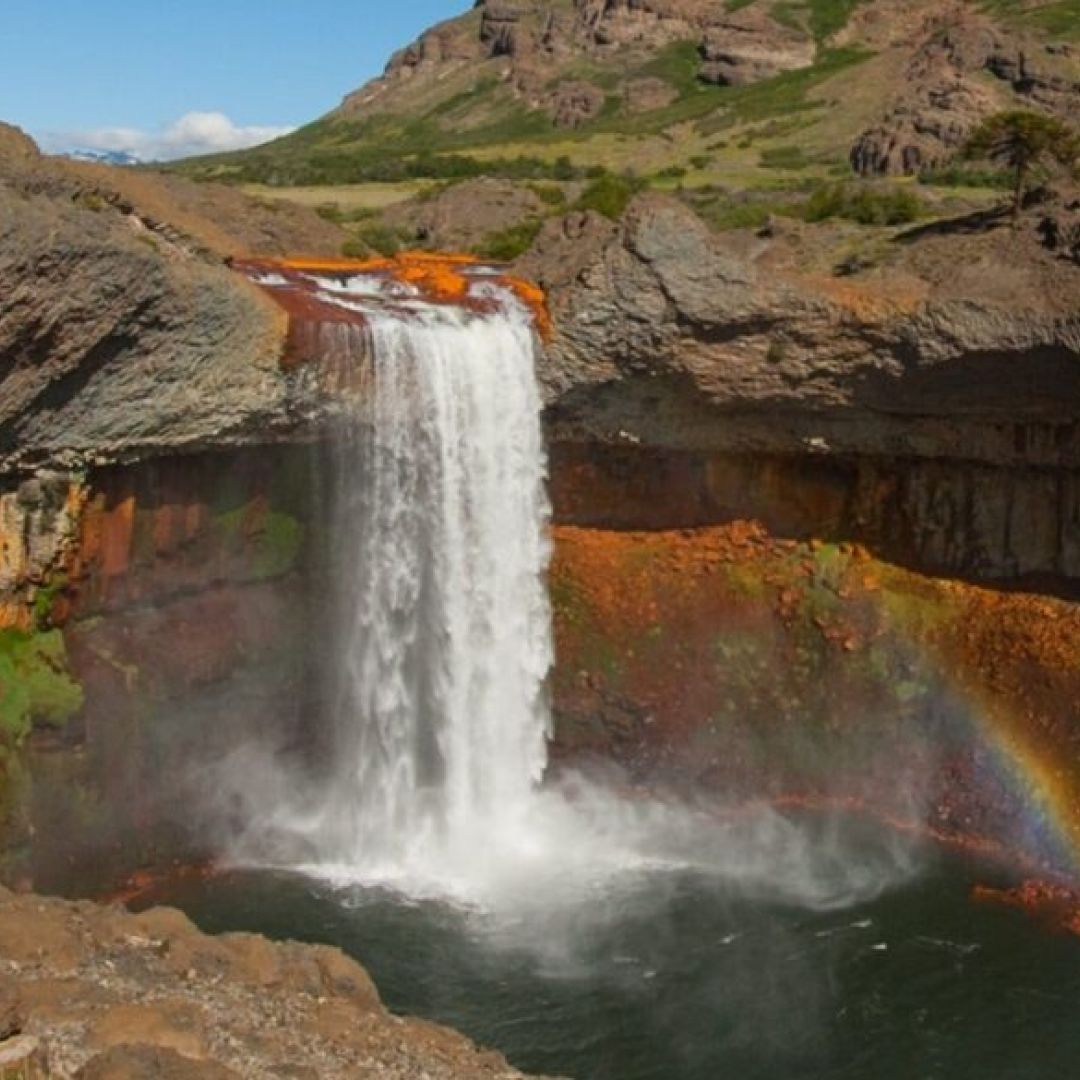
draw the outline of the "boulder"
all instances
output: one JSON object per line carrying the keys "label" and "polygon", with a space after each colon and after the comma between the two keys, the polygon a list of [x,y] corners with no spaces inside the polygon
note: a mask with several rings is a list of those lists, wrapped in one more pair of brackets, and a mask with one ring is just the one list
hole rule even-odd
{"label": "boulder", "polygon": [[1080,192],[1075,191],[1056,197],[1043,212],[1037,227],[1044,244],[1062,258],[1080,266]]}
{"label": "boulder", "polygon": [[577,80],[572,80],[559,83],[544,100],[544,106],[551,115],[555,126],[561,128],[576,128],[598,116],[603,109],[606,99],[604,92],[598,87],[588,82]]}
{"label": "boulder", "polygon": [[656,110],[667,106],[677,99],[679,93],[674,86],[662,79],[654,77],[642,77],[629,80],[623,88],[623,95],[626,108],[630,113],[642,113]]}
{"label": "boulder", "polygon": [[22,1003],[17,983],[10,977],[0,977],[0,1043],[20,1034],[23,1030],[24,1018]]}

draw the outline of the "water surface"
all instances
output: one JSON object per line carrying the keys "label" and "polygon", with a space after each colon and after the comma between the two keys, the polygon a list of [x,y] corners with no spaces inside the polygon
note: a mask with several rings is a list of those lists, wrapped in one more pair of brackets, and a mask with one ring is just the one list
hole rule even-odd
{"label": "water surface", "polygon": [[370,969],[389,1007],[446,1023],[503,1052],[522,1070],[598,1080],[840,1080],[1035,1080],[1076,1075],[1080,1052],[1080,940],[1050,932],[1019,912],[971,901],[971,884],[985,872],[961,860],[934,859],[913,879],[847,909],[819,910],[753,893],[727,878],[696,871],[639,869],[574,900],[488,915],[436,900],[410,901],[388,891],[358,886],[336,887],[297,875],[254,871],[176,885],[168,897],[209,931],[244,930],[341,946]]}

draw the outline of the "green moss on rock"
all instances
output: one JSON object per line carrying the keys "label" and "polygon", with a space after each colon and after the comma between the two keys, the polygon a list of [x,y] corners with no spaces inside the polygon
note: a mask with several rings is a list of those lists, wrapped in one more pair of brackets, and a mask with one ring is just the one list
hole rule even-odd
{"label": "green moss on rock", "polygon": [[31,634],[13,630],[0,631],[0,740],[10,746],[18,746],[35,724],[60,728],[79,711],[83,704],[83,689],[70,673],[64,639],[59,629]]}

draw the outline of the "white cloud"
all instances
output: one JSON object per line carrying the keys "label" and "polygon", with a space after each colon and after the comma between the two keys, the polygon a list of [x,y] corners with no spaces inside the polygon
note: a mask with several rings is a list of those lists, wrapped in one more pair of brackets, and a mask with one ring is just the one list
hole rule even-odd
{"label": "white cloud", "polygon": [[130,128],[104,128],[81,131],[46,133],[39,140],[46,152],[63,152],[75,149],[127,152],[143,160],[169,160],[199,154],[237,150],[257,145],[289,133],[293,127],[257,125],[245,126],[235,124],[225,113],[193,111],[185,114],[163,130],[153,132]]}

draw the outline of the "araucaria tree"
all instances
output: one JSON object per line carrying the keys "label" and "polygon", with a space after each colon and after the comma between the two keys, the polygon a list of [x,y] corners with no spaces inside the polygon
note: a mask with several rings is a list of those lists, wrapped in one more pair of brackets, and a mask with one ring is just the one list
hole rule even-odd
{"label": "araucaria tree", "polygon": [[1054,164],[1073,174],[1080,159],[1080,135],[1069,125],[1052,117],[1028,111],[1016,110],[998,113],[988,118],[972,134],[965,145],[964,154],[969,158],[990,161],[1009,170],[1013,175],[1013,221],[1017,219],[1023,206],[1024,198],[1037,171]]}

